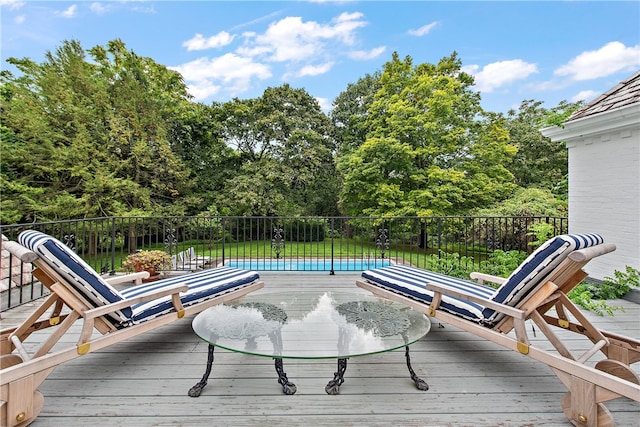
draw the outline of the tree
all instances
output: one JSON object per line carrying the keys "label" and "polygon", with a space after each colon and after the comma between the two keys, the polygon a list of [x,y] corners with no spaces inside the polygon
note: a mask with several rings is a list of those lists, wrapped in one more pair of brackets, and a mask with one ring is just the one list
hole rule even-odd
{"label": "tree", "polygon": [[86,176],[91,175],[91,167],[100,161],[92,153],[93,136],[101,133],[101,121],[90,120],[91,112],[102,109],[100,102],[104,88],[93,77],[94,66],[85,61],[85,55],[78,41],[66,42],[54,54],[47,52],[44,64],[37,64],[31,60],[10,58],[8,62],[14,64],[23,75],[16,77],[9,73],[4,73],[2,82],[3,90],[2,104],[3,126],[3,209],[10,208],[8,212],[3,212],[3,222],[7,215],[21,221],[52,220],[83,216],[88,200],[79,191]]}
{"label": "tree", "polygon": [[525,217],[535,216],[548,217],[564,217],[568,215],[567,202],[558,198],[549,190],[533,188],[518,188],[510,197],[492,206],[483,207],[473,211],[473,215],[482,216]]}
{"label": "tree", "polygon": [[542,107],[543,103],[532,100],[524,100],[518,110],[510,110],[507,114],[505,126],[509,133],[512,144],[516,146],[518,150],[509,167],[514,176],[516,184],[522,187],[554,190],[556,194],[563,195],[567,189],[562,185],[566,178],[568,171],[568,154],[564,143],[556,143],[545,137],[540,133],[539,129],[544,126],[545,122],[559,116],[564,117],[577,109],[581,103],[570,104],[563,100],[556,108],[548,110]]}
{"label": "tree", "polygon": [[347,215],[441,215],[463,213],[473,208],[505,197],[513,188],[511,173],[505,167],[516,150],[509,143],[508,133],[494,117],[484,114],[479,104],[479,94],[471,90],[474,78],[461,71],[461,63],[455,52],[449,57],[443,58],[437,65],[423,64],[414,67],[410,56],[401,61],[395,52],[391,61],[385,64],[380,80],[381,86],[368,109],[366,142],[354,151],[339,158],[338,169],[344,176],[344,185],[341,195],[341,205]]}
{"label": "tree", "polygon": [[190,171],[191,177],[194,183],[192,190],[183,200],[189,214],[217,211],[217,199],[225,187],[225,182],[230,181],[237,177],[241,164],[239,155],[234,149],[225,143],[224,114],[222,105],[215,103],[209,106],[201,103],[185,102],[171,126],[169,137],[173,151],[184,161]]}
{"label": "tree", "polygon": [[114,40],[105,48],[99,46],[90,50],[93,59],[89,61],[79,41],[66,41],[54,53],[47,52],[43,64],[37,64],[28,59],[8,59],[22,73],[16,77],[6,72],[2,74],[2,96],[0,100],[3,118],[2,134],[3,138],[2,173],[3,206],[10,210],[2,215],[2,221],[35,221],[116,215],[143,210],[147,213],[163,211],[163,206],[170,206],[189,189],[188,175],[181,161],[173,153],[167,139],[167,128],[178,106],[188,98],[180,75],[128,50],[120,40]]}
{"label": "tree", "polygon": [[333,124],[334,136],[337,146],[338,153],[345,153],[350,152],[356,149],[365,142],[368,131],[367,127],[368,109],[374,100],[374,96],[381,87],[381,72],[378,71],[371,75],[367,74],[358,80],[355,84],[350,83],[345,90],[340,93],[333,102],[333,108],[329,114]]}
{"label": "tree", "polygon": [[228,181],[225,187],[224,197],[220,197],[220,204],[226,206],[229,213],[241,215],[314,215],[335,212],[335,183],[331,178],[334,174],[333,153],[335,145],[331,135],[331,124],[315,99],[302,89],[294,89],[286,85],[266,89],[260,98],[248,100],[235,99],[224,105],[220,120],[224,122],[226,143],[237,150],[241,163],[239,175]]}
{"label": "tree", "polygon": [[122,196],[129,209],[144,209],[158,214],[167,213],[167,208],[174,214],[184,213],[178,199],[190,189],[189,174],[180,158],[173,151],[168,137],[170,128],[184,102],[190,98],[180,74],[154,62],[151,58],[141,57],[128,50],[122,41],[115,40],[108,43],[107,48],[97,46],[89,50],[98,65],[98,73],[108,84],[109,105],[116,114],[107,115],[108,136],[104,148],[115,157],[115,174],[131,183],[131,192]]}

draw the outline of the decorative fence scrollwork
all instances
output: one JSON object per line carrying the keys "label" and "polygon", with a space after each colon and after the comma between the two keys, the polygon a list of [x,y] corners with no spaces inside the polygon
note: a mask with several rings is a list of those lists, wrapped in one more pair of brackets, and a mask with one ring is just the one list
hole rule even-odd
{"label": "decorative fence scrollwork", "polygon": [[281,254],[285,246],[284,229],[278,226],[273,229],[273,236],[271,244],[272,249],[275,253],[277,259],[281,259]]}
{"label": "decorative fence scrollwork", "polygon": [[378,229],[378,234],[376,238],[375,243],[376,249],[380,252],[380,256],[383,260],[385,257],[385,253],[389,250],[390,246],[390,242],[388,236],[388,229],[384,228],[380,228],[382,229]]}

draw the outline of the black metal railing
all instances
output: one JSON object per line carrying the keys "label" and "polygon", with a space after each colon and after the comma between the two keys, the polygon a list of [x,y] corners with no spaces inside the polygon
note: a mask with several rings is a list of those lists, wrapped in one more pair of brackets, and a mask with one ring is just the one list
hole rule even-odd
{"label": "black metal railing", "polygon": [[[461,261],[478,265],[497,249],[531,251],[531,227],[540,223],[548,223],[554,235],[566,233],[568,229],[567,217],[477,217],[459,216],[437,217],[258,217],[191,216],[187,217],[114,217],[0,226],[3,236],[15,241],[21,231],[35,229],[56,237],[76,252],[99,273],[111,276],[122,271],[122,264],[128,254],[144,249],[161,249],[172,255],[172,267],[166,274],[178,273],[221,265],[229,265],[258,270],[281,271],[325,271],[332,274],[338,271],[358,271],[391,263],[402,263],[423,266],[427,257],[447,253],[458,253]],[[3,258],[2,297],[0,311],[28,302],[45,294],[46,290],[30,277],[30,267]]]}

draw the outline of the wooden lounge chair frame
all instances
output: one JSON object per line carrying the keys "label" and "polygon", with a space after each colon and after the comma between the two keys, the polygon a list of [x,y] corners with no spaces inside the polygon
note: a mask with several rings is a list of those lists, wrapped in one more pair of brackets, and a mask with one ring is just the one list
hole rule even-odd
{"label": "wooden lounge chair frame", "polygon": [[171,258],[172,262],[172,270],[180,272],[181,271],[196,271],[203,268],[211,264],[212,258],[208,256],[201,256],[196,253],[194,247],[189,247],[189,248],[172,256]]}
{"label": "wooden lounge chair frame", "polygon": [[[32,263],[36,268],[31,274],[52,292],[44,301],[21,325],[0,331],[0,403],[1,416],[0,426],[26,426],[37,417],[44,404],[44,398],[37,388],[53,371],[60,364],[171,323],[184,317],[196,314],[209,307],[240,297],[264,287],[262,280],[256,280],[241,287],[237,287],[207,300],[185,307],[181,304],[180,293],[187,291],[187,286],[179,284],[165,287],[159,290],[118,302],[97,307],[86,299],[69,284],[67,280],[38,255],[16,242],[4,241],[2,246],[25,263]],[[122,328],[116,328],[105,316],[137,303],[154,300],[171,295],[174,311],[146,321]],[[82,323],[81,333],[76,345],[60,349],[60,340],[77,321]],[[44,329],[51,329],[51,333],[30,355],[24,343],[31,334]],[[147,271],[114,278],[111,283],[121,283],[127,280],[137,282],[149,276]]]}
{"label": "wooden lounge chair frame", "polygon": [[[597,328],[582,314],[580,309],[567,297],[567,293],[588,276],[582,267],[595,257],[616,250],[613,244],[602,244],[588,248],[574,250],[554,270],[548,278],[531,292],[528,297],[515,306],[500,304],[436,283],[425,283],[426,289],[434,293],[430,304],[401,294],[392,289],[381,286],[365,279],[356,281],[356,285],[378,296],[406,304],[438,320],[449,324],[548,365],[568,389],[561,402],[563,410],[570,421],[577,426],[613,426],[615,421],[603,403],[617,398],[624,397],[640,402],[640,379],[630,365],[640,360],[640,340],[615,334]],[[505,314],[503,320],[491,328],[462,318],[441,309],[442,296],[452,296],[477,303]],[[582,355],[574,356],[551,328],[556,327],[583,335],[591,341],[591,347]],[[531,345],[525,326],[526,320],[532,320],[542,332],[557,352],[550,351]],[[474,272],[471,277],[481,282],[486,281],[502,284],[506,279]],[[594,364],[586,364],[599,351],[606,357]]]}

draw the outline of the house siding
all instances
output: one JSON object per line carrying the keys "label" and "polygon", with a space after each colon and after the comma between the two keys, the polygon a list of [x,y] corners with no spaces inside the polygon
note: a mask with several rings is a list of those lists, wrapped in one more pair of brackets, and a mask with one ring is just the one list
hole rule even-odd
{"label": "house siding", "polygon": [[590,137],[567,144],[569,157],[569,229],[571,233],[594,232],[602,234],[606,241],[616,244],[617,250],[606,257],[598,258],[589,263],[586,270],[592,278],[600,280],[607,276],[612,277],[615,270],[624,271],[627,265],[640,269],[640,128]]}
{"label": "house siding", "polygon": [[564,141],[568,149],[569,167],[569,229],[570,233],[595,232],[603,235],[606,241],[616,245],[616,251],[604,257],[594,259],[584,268],[591,277],[599,280],[613,276],[615,270],[624,271],[628,265],[640,271],[640,70],[574,113],[563,125],[541,129],[541,133],[554,141]]}

